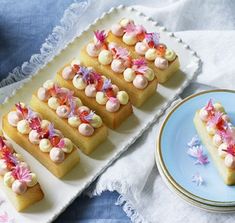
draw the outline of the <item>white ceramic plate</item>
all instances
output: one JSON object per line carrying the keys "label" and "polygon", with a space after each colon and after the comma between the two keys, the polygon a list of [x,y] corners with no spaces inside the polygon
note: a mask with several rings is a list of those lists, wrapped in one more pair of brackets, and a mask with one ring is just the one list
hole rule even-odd
{"label": "white ceramic plate", "polygon": [[[208,102],[211,97],[214,101],[218,101],[222,103],[233,123],[235,113],[233,100],[235,97],[235,91],[219,89],[217,90],[210,90],[197,93],[186,98],[171,110],[167,116],[161,128],[158,140],[157,153],[161,167],[165,175],[172,184],[180,191],[187,196],[197,201],[207,205],[211,205],[221,207],[235,207],[235,201],[234,192],[235,186],[229,186],[224,183],[223,180],[219,174],[217,169],[211,160],[212,160],[211,156],[208,154],[209,163],[205,166],[196,165],[192,165],[192,160],[186,152],[186,147],[188,140],[197,133],[193,123],[193,118],[196,110]],[[205,180],[205,184],[200,187],[191,182],[192,175],[197,172],[200,172]],[[207,153],[206,148],[204,153]]]}
{"label": "white ceramic plate", "polygon": [[92,182],[116,159],[155,121],[183,90],[196,75],[200,70],[200,60],[187,44],[184,43],[172,33],[167,32],[165,28],[158,26],[157,22],[130,7],[119,6],[118,8],[112,8],[109,12],[105,13],[85,30],[81,35],[77,37],[68,45],[49,63],[42,69],[28,80],[21,88],[13,93],[0,107],[1,115],[9,111],[14,104],[19,101],[29,102],[32,93],[48,79],[53,78],[58,69],[78,55],[80,49],[93,35],[93,31],[99,29],[106,29],[110,28],[112,24],[124,17],[134,19],[136,23],[144,25],[148,31],[156,31],[160,32],[161,40],[171,48],[175,50],[179,57],[181,65],[181,70],[164,85],[158,86],[158,92],[149,100],[145,104],[142,109],[138,109],[134,108],[134,114],[115,131],[109,130],[109,135],[108,140],[104,143],[89,157],[81,154],[81,163],[76,167],[62,180],[57,179],[36,160],[19,146],[16,146],[16,150],[23,154],[33,170],[37,173],[39,181],[45,194],[45,198],[40,202],[30,207],[23,213],[17,213],[11,205],[7,202],[1,207],[9,212],[15,218],[15,222],[23,223],[30,223],[35,222],[35,219],[40,219],[41,223],[51,222]]}

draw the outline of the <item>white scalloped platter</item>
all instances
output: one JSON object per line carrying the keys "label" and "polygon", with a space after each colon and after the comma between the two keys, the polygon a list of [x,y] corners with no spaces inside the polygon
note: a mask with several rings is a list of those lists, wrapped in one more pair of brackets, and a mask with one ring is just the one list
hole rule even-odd
{"label": "white scalloped platter", "polygon": [[177,73],[164,85],[159,85],[156,93],[152,98],[147,101],[141,109],[134,108],[134,114],[115,131],[109,130],[108,140],[104,143],[89,157],[80,153],[82,162],[60,181],[55,177],[35,159],[20,147],[15,145],[17,151],[23,154],[26,160],[32,168],[33,171],[37,173],[39,181],[45,194],[45,199],[27,209],[24,213],[17,213],[8,201],[0,207],[10,212],[11,217],[15,217],[15,222],[20,223],[32,223],[39,218],[41,223],[51,222],[87,187],[116,159],[139,137],[164,112],[195,76],[199,73],[200,69],[201,63],[195,52],[190,49],[190,47],[172,33],[167,32],[165,28],[157,25],[159,24],[150,18],[130,7],[119,6],[118,8],[112,8],[109,12],[105,13],[85,30],[81,35],[77,37],[68,45],[50,62],[42,69],[29,79],[21,88],[14,92],[11,97],[7,98],[0,108],[1,115],[8,112],[13,105],[18,101],[29,102],[32,93],[48,79],[53,79],[58,69],[78,55],[81,48],[93,35],[93,31],[99,29],[109,29],[111,25],[117,22],[124,17],[133,19],[138,24],[144,25],[148,31],[160,31],[161,41],[166,44],[178,54],[181,65],[181,70]]}

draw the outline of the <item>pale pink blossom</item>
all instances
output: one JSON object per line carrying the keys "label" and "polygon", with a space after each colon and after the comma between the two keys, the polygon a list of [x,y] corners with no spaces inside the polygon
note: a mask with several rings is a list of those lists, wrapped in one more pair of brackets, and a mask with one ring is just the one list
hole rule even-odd
{"label": "pale pink blossom", "polygon": [[200,174],[198,173],[197,173],[193,175],[192,178],[192,182],[196,183],[197,186],[202,186],[200,185],[204,184],[204,180]]}

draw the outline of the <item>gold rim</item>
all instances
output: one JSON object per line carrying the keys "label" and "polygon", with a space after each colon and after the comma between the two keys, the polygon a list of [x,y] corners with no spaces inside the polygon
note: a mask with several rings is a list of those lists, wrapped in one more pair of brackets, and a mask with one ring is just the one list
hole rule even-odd
{"label": "gold rim", "polygon": [[156,163],[159,170],[160,175],[167,186],[170,190],[174,192],[182,199],[186,202],[191,204],[192,206],[196,206],[196,207],[207,211],[214,212],[226,213],[231,212],[235,212],[235,206],[218,206],[211,204],[206,204],[200,201],[195,200],[191,197],[183,193],[176,188],[169,180],[165,174],[164,174],[158,159],[156,155]]}
{"label": "gold rim", "polygon": [[235,90],[221,89],[217,89],[219,90],[209,90],[200,92],[192,95],[186,98],[176,105],[167,115],[161,127],[160,126],[160,131],[156,145],[156,156],[158,155],[160,165],[163,173],[171,184],[179,191],[189,198],[194,200],[203,204],[207,203],[207,205],[211,205],[219,207],[227,205],[235,205],[235,201],[227,202],[225,202],[215,201],[203,198],[193,194],[185,189],[176,182],[169,172],[163,160],[161,149],[161,140],[163,132],[163,130],[167,122],[171,116],[181,105],[190,100],[193,98],[197,97],[197,96],[213,92],[222,92],[235,93]]}
{"label": "gold rim", "polygon": [[223,206],[217,206],[209,204],[207,204],[194,200],[186,195],[182,193],[176,188],[171,183],[164,174],[156,157],[156,161],[157,165],[159,168],[159,172],[163,180],[169,189],[174,192],[182,199],[186,202],[193,206],[198,208],[204,210],[211,212],[222,213],[228,213],[235,212],[235,206],[227,206],[229,207]]}

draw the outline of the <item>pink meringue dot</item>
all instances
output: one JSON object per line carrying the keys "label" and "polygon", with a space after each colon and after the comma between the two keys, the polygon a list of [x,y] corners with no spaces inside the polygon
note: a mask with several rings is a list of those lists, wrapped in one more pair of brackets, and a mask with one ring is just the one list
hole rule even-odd
{"label": "pink meringue dot", "polygon": [[86,48],[87,52],[89,55],[89,56],[94,57],[98,57],[99,54],[101,50],[101,46],[97,45],[99,44],[89,43]]}
{"label": "pink meringue dot", "polygon": [[115,36],[121,37],[124,33],[124,30],[122,26],[119,24],[114,24],[113,26],[112,24],[111,31]]}
{"label": "pink meringue dot", "polygon": [[118,99],[116,98],[111,98],[107,101],[106,106],[106,110],[110,112],[114,112],[118,111],[120,107],[120,103]]}
{"label": "pink meringue dot", "polygon": [[62,149],[54,147],[54,148],[51,149],[50,153],[50,157],[53,162],[58,163],[62,163],[64,161],[65,157],[65,155],[63,151],[62,150]]}
{"label": "pink meringue dot", "polygon": [[157,57],[154,62],[155,66],[160,69],[166,69],[168,66],[168,62],[165,58]]}
{"label": "pink meringue dot", "polygon": [[88,85],[85,89],[85,92],[86,96],[91,97],[95,97],[96,95],[96,89],[94,84],[92,84]]}
{"label": "pink meringue dot", "polygon": [[48,91],[46,91],[48,90],[43,87],[40,87],[38,90],[37,95],[39,99],[40,100],[44,101],[48,100],[50,96]]}
{"label": "pink meringue dot", "polygon": [[27,188],[27,184],[24,182],[19,180],[15,180],[12,185],[12,188],[13,192],[17,193],[18,194],[24,194],[26,192]]}
{"label": "pink meringue dot", "polygon": [[114,72],[119,73],[123,73],[126,67],[125,67],[124,63],[125,62],[119,59],[114,59],[111,64],[111,68]]}
{"label": "pink meringue dot", "polygon": [[79,125],[78,129],[81,134],[85,136],[91,136],[94,132],[94,128],[89,124],[83,123]]}
{"label": "pink meringue dot", "polygon": [[145,54],[148,49],[148,46],[143,42],[138,42],[135,46],[135,50],[138,54],[142,55],[146,55]]}
{"label": "pink meringue dot", "polygon": [[146,78],[142,75],[136,75],[135,79],[133,80],[133,84],[136,88],[143,89],[148,85],[148,82]]}
{"label": "pink meringue dot", "polygon": [[62,106],[59,106],[56,110],[57,115],[60,117],[65,117],[65,118],[69,115],[70,109],[69,107],[65,105],[60,105]]}
{"label": "pink meringue dot", "polygon": [[68,66],[64,68],[62,72],[62,76],[65,80],[69,80],[73,79],[73,78],[75,74],[75,73],[72,68],[73,67]]}
{"label": "pink meringue dot", "polygon": [[29,141],[34,144],[39,144],[40,140],[40,134],[35,130],[31,130],[29,134]]}
{"label": "pink meringue dot", "polygon": [[9,124],[15,127],[17,126],[17,123],[23,119],[23,117],[21,113],[17,111],[12,111],[8,113],[8,120]]}

